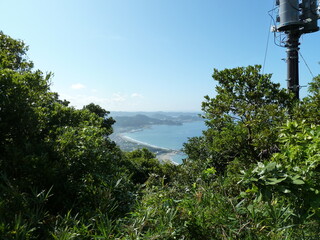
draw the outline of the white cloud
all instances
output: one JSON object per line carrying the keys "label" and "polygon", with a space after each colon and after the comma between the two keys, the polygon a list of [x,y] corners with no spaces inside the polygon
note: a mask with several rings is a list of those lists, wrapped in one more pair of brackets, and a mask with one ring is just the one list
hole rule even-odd
{"label": "white cloud", "polygon": [[126,101],[126,96],[119,93],[114,93],[112,99],[113,102],[122,102]]}
{"label": "white cloud", "polygon": [[86,86],[80,83],[75,83],[77,84],[73,84],[72,83],[71,88],[77,90],[86,88]]}
{"label": "white cloud", "polygon": [[132,93],[131,96],[133,98],[143,98],[143,95],[142,95],[138,93]]}
{"label": "white cloud", "polygon": [[97,104],[109,111],[133,111],[138,110],[144,108],[141,107],[143,103],[141,99],[145,98],[140,94],[136,93],[130,94],[126,94],[118,92],[105,97],[103,96],[93,95],[89,90],[89,94],[61,94],[59,99],[65,99],[70,102],[70,105],[76,107],[74,108],[81,109],[85,105],[92,103]]}
{"label": "white cloud", "polygon": [[70,104],[78,109],[80,109],[85,105],[87,105],[91,103],[94,103],[99,105],[107,110],[115,110],[119,109],[121,110],[127,108],[125,107],[131,104],[126,95],[119,93],[115,93],[108,97],[102,97],[90,95],[82,94],[71,95],[67,94],[62,94],[60,95],[60,99],[65,99],[71,102],[70,103]]}

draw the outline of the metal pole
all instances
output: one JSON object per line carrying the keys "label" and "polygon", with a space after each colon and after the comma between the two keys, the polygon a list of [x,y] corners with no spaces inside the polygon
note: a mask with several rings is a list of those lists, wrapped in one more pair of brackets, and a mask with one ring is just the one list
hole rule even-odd
{"label": "metal pole", "polygon": [[299,100],[299,92],[300,88],[299,83],[299,53],[298,55],[299,47],[299,39],[301,34],[300,34],[299,30],[292,30],[287,32],[287,40],[286,44],[287,50],[287,85],[288,91],[290,91],[294,93],[297,100]]}

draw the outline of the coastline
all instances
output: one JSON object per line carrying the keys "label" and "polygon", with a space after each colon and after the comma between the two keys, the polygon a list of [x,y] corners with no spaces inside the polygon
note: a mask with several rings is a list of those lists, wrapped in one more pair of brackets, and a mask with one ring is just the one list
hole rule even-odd
{"label": "coastline", "polygon": [[[125,132],[115,132],[111,137],[111,141],[112,140],[117,143],[123,151],[132,151],[141,148],[146,148],[150,151],[155,154],[157,159],[162,162],[166,161],[170,161],[174,164],[179,164],[174,161],[173,162],[173,157],[178,154],[182,152],[177,150],[166,148],[164,148],[160,147],[137,140],[125,135],[127,133]],[[136,129],[132,131],[140,131]]]}
{"label": "coastline", "polygon": [[[152,130],[153,125],[146,125],[148,126],[130,127],[120,127],[114,128],[114,133],[110,137],[124,152],[128,152],[133,151],[137,149],[145,148],[154,154],[155,154],[157,159],[162,162],[167,160],[175,164],[182,164],[184,159],[188,157],[181,150],[182,146],[180,147],[173,145],[170,149],[171,145],[163,145],[157,146],[157,141],[154,142],[150,141],[154,144],[150,144],[147,140],[143,141],[135,139],[135,134],[132,135],[131,133],[139,132],[148,129]],[[177,129],[177,134],[185,137],[188,133],[188,138],[191,137],[201,135],[201,133],[205,128],[203,121],[193,121],[183,122],[184,127],[183,131],[179,132],[181,128]],[[178,136],[171,136],[170,133],[165,136],[173,138]],[[138,137],[141,134],[137,134]],[[188,141],[186,138],[185,142]],[[165,146],[161,148],[160,146]]]}
{"label": "coastline", "polygon": [[164,148],[160,147],[150,144],[140,141],[137,140],[123,134],[119,134],[120,137],[126,141],[132,142],[133,143],[137,143],[135,144],[147,147],[151,147],[152,148],[161,150],[166,151],[175,151],[173,150],[168,148]]}

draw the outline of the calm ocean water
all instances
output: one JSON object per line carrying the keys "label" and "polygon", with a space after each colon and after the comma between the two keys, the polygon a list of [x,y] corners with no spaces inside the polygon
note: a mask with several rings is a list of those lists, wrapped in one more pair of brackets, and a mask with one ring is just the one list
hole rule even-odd
{"label": "calm ocean water", "polygon": [[[125,135],[141,142],[156,146],[158,147],[171,149],[176,150],[181,150],[183,146],[183,143],[187,142],[189,138],[202,135],[202,131],[206,129],[205,125],[203,121],[197,121],[195,122],[185,123],[179,126],[163,125],[155,125],[150,128],[142,130],[137,132],[127,133]],[[178,154],[174,156],[170,159],[177,163],[182,163],[182,159],[186,156],[182,154]]]}

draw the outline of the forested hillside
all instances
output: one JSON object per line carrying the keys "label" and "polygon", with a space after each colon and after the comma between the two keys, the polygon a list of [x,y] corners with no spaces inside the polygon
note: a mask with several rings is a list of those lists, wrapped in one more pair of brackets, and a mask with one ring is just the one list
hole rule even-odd
{"label": "forested hillside", "polygon": [[152,118],[142,114],[138,114],[136,115],[131,117],[127,116],[122,116],[116,117],[116,119],[117,127],[121,129],[125,128],[130,129],[137,129],[147,127],[153,125],[181,125],[182,123],[178,121],[172,120]]}
{"label": "forested hillside", "polygon": [[271,74],[261,74],[260,65],[213,71],[213,78],[217,83],[214,98],[206,96],[202,105],[207,128],[201,137],[192,138],[183,146],[188,158],[179,166],[168,163],[159,163],[153,154],[145,149],[128,152],[121,151],[117,145],[109,139],[114,121],[103,108],[92,103],[79,110],[74,108],[65,100],[59,99],[58,94],[50,91],[51,73],[46,74],[34,68],[27,56],[28,47],[22,42],[0,32],[0,235],[0,239],[319,239],[320,225],[320,76],[314,78],[309,86],[309,95],[300,101],[271,81]]}

